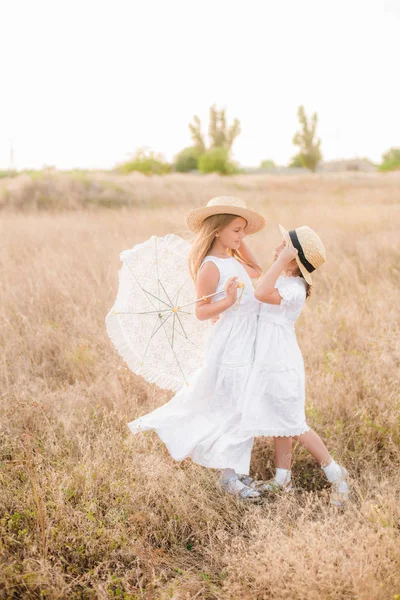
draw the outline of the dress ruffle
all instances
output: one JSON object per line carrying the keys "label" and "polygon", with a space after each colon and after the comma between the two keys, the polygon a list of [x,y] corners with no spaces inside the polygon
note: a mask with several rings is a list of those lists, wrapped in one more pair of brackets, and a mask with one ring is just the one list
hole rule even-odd
{"label": "dress ruffle", "polygon": [[302,286],[294,285],[292,280],[296,278],[288,277],[280,277],[276,282],[275,286],[278,290],[282,300],[279,306],[283,309],[289,310],[294,310],[298,307],[299,303],[305,300],[305,288]]}
{"label": "dress ruffle", "polygon": [[244,363],[244,364],[232,366],[219,366],[215,387],[215,392],[212,401],[212,410],[216,411],[220,414],[224,413],[227,414],[232,411],[241,411],[241,406],[247,382],[251,373],[252,363]]}
{"label": "dress ruffle", "polygon": [[245,284],[244,293],[239,306],[229,309],[221,314],[220,320],[212,327],[205,349],[204,365],[189,379],[189,386],[181,388],[170,401],[152,412],[142,416],[127,425],[134,434],[147,430],[154,430],[167,447],[169,452],[174,459],[179,461],[189,457],[196,463],[206,467],[220,469],[232,467],[237,473],[249,474],[251,452],[254,439],[252,434],[240,435],[239,430],[243,398],[254,360],[254,347],[256,338],[259,309],[259,303],[255,299],[251,279],[243,266],[235,258],[221,259],[214,257],[207,257],[215,263],[220,271],[220,281],[217,288],[218,292],[222,290],[224,281],[235,274]]}
{"label": "dress ruffle", "polygon": [[[306,424],[302,427],[289,428],[285,427],[284,429],[259,429],[251,428],[251,434],[255,436],[276,437],[292,437],[301,435],[312,429]],[[247,434],[246,430],[240,428],[239,432],[242,434]]]}
{"label": "dress ruffle", "polygon": [[297,369],[283,366],[282,368],[276,367],[263,366],[261,367],[254,367],[254,373],[252,378],[253,384],[252,391],[255,396],[260,396],[267,395],[279,399],[297,398],[299,394],[299,377]]}
{"label": "dress ruffle", "polygon": [[310,429],[306,422],[305,413],[305,389],[304,362],[297,342],[294,324],[302,309],[306,296],[305,281],[299,277],[284,277],[280,276],[275,285],[283,299],[279,305],[261,304],[258,326],[254,365],[247,385],[244,399],[240,429],[241,434],[250,433],[255,436],[283,437],[300,435]]}

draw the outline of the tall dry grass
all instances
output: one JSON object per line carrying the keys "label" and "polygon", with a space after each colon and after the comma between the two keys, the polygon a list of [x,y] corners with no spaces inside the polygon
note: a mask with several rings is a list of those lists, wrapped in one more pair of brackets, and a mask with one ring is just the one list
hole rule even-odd
{"label": "tall dry grass", "polygon": [[[137,180],[137,189],[147,200],[119,210],[85,209],[40,211],[28,199],[15,210],[8,204],[1,217],[1,322],[0,595],[5,598],[72,598],[177,599],[202,598],[391,599],[400,594],[400,461],[399,334],[400,194],[398,177],[268,177],[202,178],[172,176]],[[167,401],[172,395],[134,376],[120,359],[105,332],[104,317],[115,300],[120,251],[154,234],[184,233],[184,211],[219,193],[235,193],[263,211],[268,220],[267,229],[248,240],[265,268],[278,237],[278,221],[286,227],[308,224],[319,232],[327,247],[328,261],[315,275],[316,286],[296,326],[307,372],[307,420],[326,442],[333,456],[349,469],[353,483],[353,500],[344,512],[328,506],[328,485],[320,469],[304,449],[296,445],[292,470],[297,490],[292,497],[278,497],[253,507],[219,492],[215,474],[188,461],[174,462],[155,434],[131,435],[127,422]],[[273,441],[258,437],[252,459],[251,472],[264,478],[273,475]]]}

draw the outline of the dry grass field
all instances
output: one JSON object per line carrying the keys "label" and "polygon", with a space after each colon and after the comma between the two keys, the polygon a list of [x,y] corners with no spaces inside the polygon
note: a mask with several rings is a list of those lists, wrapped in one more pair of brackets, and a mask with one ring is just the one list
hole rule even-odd
{"label": "dry grass field", "polygon": [[[15,599],[223,599],[400,599],[400,330],[399,307],[400,257],[400,179],[398,175],[237,176],[233,177],[178,175],[160,177],[64,174],[53,173],[34,179],[27,177],[0,180],[0,307],[1,319],[0,342],[0,598]],[[265,268],[270,264],[272,249],[279,239],[278,222],[287,228],[307,224],[315,228],[325,242],[328,260],[315,275],[316,286],[295,328],[304,357],[307,377],[307,421],[325,441],[333,456],[350,470],[353,487],[353,500],[343,512],[327,504],[329,488],[321,469],[300,445],[295,446],[292,470],[296,491],[292,496],[267,499],[261,504],[250,506],[218,490],[216,473],[188,461],[174,462],[155,433],[132,436],[126,423],[166,402],[173,395],[131,374],[107,337],[104,319],[116,296],[120,251],[155,234],[185,234],[184,212],[222,193],[237,195],[265,214],[268,228],[247,240]],[[273,476],[273,441],[265,438],[257,438],[250,472],[264,478]]]}

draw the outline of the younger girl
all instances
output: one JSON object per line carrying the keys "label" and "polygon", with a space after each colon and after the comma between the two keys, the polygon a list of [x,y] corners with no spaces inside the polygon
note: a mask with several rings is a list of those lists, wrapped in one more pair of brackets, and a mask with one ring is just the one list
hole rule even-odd
{"label": "younger girl", "polygon": [[[243,241],[246,234],[254,233],[265,227],[265,220],[261,215],[247,208],[245,203],[236,197],[215,197],[208,202],[207,206],[190,212],[186,218],[186,223],[197,235],[189,254],[189,270],[196,284],[197,298],[203,298],[196,305],[196,316],[203,321],[221,315],[217,324],[210,329],[210,335],[206,343],[204,365],[190,377],[190,386],[181,388],[169,402],[150,413],[127,424],[133,433],[145,430],[154,430],[165,444],[173,458],[179,461],[189,456],[198,464],[220,470],[220,481],[224,490],[244,498],[257,498],[261,493],[243,484],[237,474],[248,474],[253,443],[252,434],[239,435],[238,428],[241,417],[241,406],[245,388],[253,362],[259,307],[259,303],[255,298],[251,278],[259,277],[262,271],[253,255]],[[208,299],[204,297],[215,292],[226,292]],[[239,297],[237,288],[241,284]]]}
{"label": "younger girl", "polygon": [[300,227],[288,232],[280,226],[283,237],[281,243],[275,248],[274,263],[256,285],[255,295],[261,302],[255,353],[255,361],[246,392],[240,429],[241,434],[247,434],[274,437],[276,460],[276,474],[273,480],[266,482],[252,482],[251,486],[262,491],[291,490],[291,461],[292,439],[297,439],[319,463],[332,486],[331,503],[340,506],[349,496],[348,474],[345,468],[337,464],[316,432],[307,425],[305,414],[305,382],[303,357],[297,343],[294,325],[310,292],[312,282],[311,273],[326,260],[325,249],[319,236],[309,227]]}

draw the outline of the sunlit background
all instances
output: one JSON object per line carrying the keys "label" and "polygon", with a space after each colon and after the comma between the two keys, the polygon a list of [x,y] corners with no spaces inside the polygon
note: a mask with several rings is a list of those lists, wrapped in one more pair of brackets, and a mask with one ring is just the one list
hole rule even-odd
{"label": "sunlit background", "polygon": [[40,168],[47,164],[62,169],[79,168],[110,169],[141,146],[163,154],[167,162],[191,142],[188,124],[198,114],[206,134],[210,105],[225,108],[229,122],[239,118],[242,132],[234,143],[232,157],[243,166],[258,166],[264,158],[286,166],[296,151],[292,141],[297,125],[297,107],[303,104],[308,115],[317,111],[322,153],[325,160],[360,157],[379,163],[384,152],[400,143],[398,45],[400,26],[400,4],[398,0],[289,0],[271,1],[203,0],[200,4],[186,0],[153,1],[116,0],[112,2],[85,0],[64,2],[8,0],[2,4],[0,47],[1,74],[0,115],[0,169]]}
{"label": "sunlit background", "polygon": [[[400,328],[399,309],[400,253],[400,108],[399,63],[400,0],[210,1],[4,1],[0,10],[0,599],[47,600],[270,600],[400,600]],[[104,319],[116,300],[121,252],[151,237],[174,233],[190,240],[184,216],[216,195],[235,195],[266,217],[266,228],[245,238],[258,263],[267,270],[280,237],[279,222],[287,229],[308,224],[322,237],[328,260],[313,274],[313,290],[296,324],[296,335],[305,363],[307,423],[320,435],[335,460],[349,471],[353,495],[343,511],[329,505],[330,486],[316,460],[296,442],[292,460],[293,493],[265,497],[260,505],[246,504],[220,490],[216,472],[186,459],[175,462],[156,433],[132,435],[126,424],[166,403],[173,394],[131,372],[107,335]],[[249,471],[256,479],[270,479],[275,473],[274,439],[256,437]],[[156,276],[141,263],[143,277]]]}

